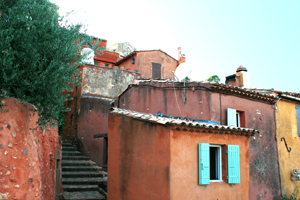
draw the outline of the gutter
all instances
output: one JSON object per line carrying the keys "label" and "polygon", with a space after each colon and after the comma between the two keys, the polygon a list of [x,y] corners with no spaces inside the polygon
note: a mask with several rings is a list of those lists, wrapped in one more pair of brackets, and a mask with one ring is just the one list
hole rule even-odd
{"label": "gutter", "polygon": [[[300,98],[288,95],[284,94],[281,94],[280,96],[294,100],[299,101],[300,101]],[[276,101],[276,103],[277,103],[277,102]]]}

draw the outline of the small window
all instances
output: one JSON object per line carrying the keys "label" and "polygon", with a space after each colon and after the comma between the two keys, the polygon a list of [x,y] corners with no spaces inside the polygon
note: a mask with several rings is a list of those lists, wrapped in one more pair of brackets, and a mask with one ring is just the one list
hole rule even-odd
{"label": "small window", "polygon": [[134,56],[131,60],[132,64],[135,64],[135,59]]}
{"label": "small window", "polygon": [[[222,150],[222,145],[214,145],[206,143],[198,143],[199,167],[199,185],[207,185],[213,182],[222,181],[222,169],[226,177],[226,170],[227,172],[227,179],[228,183],[240,183],[240,160],[239,145],[227,145],[227,149],[226,153],[221,154]],[[228,161],[226,166],[222,166],[222,156],[224,162]]]}
{"label": "small window", "polygon": [[236,124],[237,126],[235,127],[241,127],[240,122],[240,113],[238,112],[236,112]]}
{"label": "small window", "polygon": [[238,111],[234,109],[228,108],[227,109],[227,124],[228,126],[237,127],[245,127],[245,112],[243,111]]}
{"label": "small window", "polygon": [[221,146],[219,145],[210,145],[210,181],[218,181],[222,180],[222,174],[221,153]]}
{"label": "small window", "polygon": [[161,64],[159,63],[152,63],[152,79],[161,79]]}

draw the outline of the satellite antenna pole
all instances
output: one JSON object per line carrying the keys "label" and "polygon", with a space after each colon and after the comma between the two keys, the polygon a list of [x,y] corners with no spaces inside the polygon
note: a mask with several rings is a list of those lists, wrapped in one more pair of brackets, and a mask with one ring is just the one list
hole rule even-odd
{"label": "satellite antenna pole", "polygon": [[172,72],[175,78],[179,81],[179,79],[175,74],[173,70]]}
{"label": "satellite antenna pole", "polygon": [[184,104],[186,101],[186,97],[185,84],[186,78],[184,78]]}
{"label": "satellite antenna pole", "polygon": [[[186,79],[184,77],[184,102],[186,102],[186,97],[185,84]],[[173,70],[172,72],[173,74],[176,79],[179,80],[179,79],[175,74]]]}

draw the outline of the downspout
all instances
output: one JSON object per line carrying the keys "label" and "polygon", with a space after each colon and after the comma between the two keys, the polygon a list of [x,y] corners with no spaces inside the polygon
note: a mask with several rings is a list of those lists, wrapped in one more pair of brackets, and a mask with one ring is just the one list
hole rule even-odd
{"label": "downspout", "polygon": [[221,93],[219,93],[220,105],[220,123],[222,126],[222,108],[221,97]]}
{"label": "downspout", "polygon": [[282,175],[281,171],[280,160],[279,156],[280,156],[279,152],[279,148],[278,147],[279,147],[278,134],[277,119],[277,113],[276,115],[277,108],[277,104],[281,98],[279,98],[275,103],[275,108],[274,112],[275,120],[275,126],[276,132],[275,139],[277,144],[277,154],[278,160],[279,176],[280,182],[281,194],[282,198],[283,196],[283,188]]}

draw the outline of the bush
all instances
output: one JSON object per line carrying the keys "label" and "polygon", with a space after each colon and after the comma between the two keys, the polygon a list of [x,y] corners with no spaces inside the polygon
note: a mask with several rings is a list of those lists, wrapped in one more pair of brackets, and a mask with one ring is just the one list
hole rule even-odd
{"label": "bush", "polygon": [[69,110],[64,106],[64,102],[71,99],[62,92],[72,91],[75,86],[79,86],[79,71],[77,68],[80,64],[81,59],[80,50],[80,41],[85,42],[92,39],[84,34],[80,34],[81,25],[77,25],[59,26],[64,23],[63,17],[58,16],[58,6],[46,0],[2,0],[0,6],[0,91],[0,99],[6,97],[14,97],[33,104],[37,107],[36,111],[40,117],[38,124],[42,127],[57,125],[63,123],[62,114]]}

